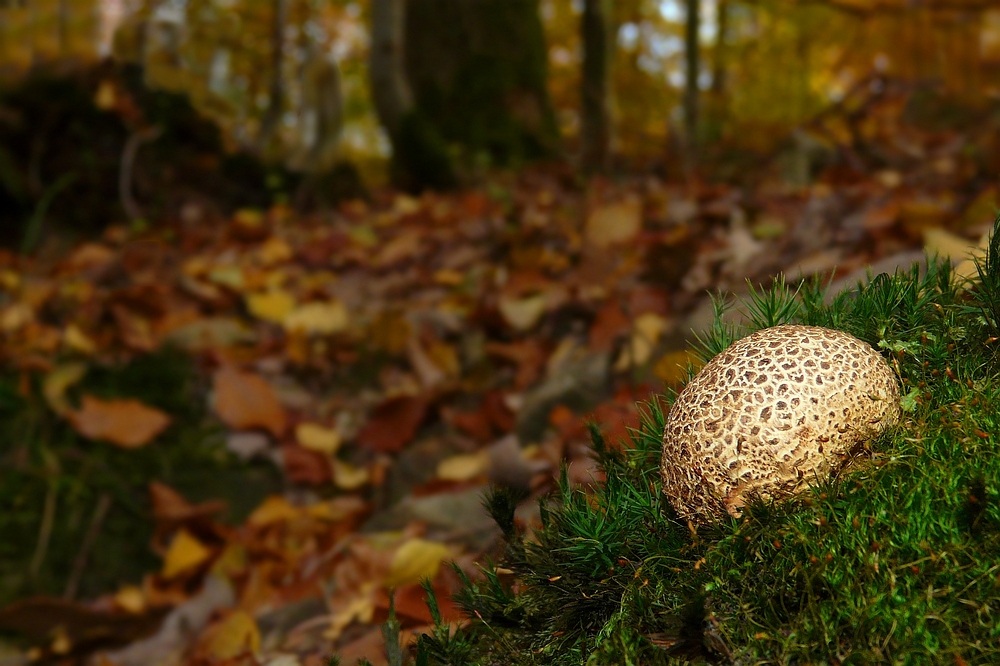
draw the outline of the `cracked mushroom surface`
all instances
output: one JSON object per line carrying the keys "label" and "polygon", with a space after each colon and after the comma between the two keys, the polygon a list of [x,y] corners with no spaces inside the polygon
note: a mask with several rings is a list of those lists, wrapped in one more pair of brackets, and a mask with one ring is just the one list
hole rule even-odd
{"label": "cracked mushroom surface", "polygon": [[737,517],[750,497],[782,498],[841,469],[860,445],[900,422],[900,384],[886,360],[867,343],[840,331],[811,326],[785,325],[764,329],[739,340],[708,362],[679,395],[666,418],[661,467],[663,491],[681,518],[697,525],[729,515]]}

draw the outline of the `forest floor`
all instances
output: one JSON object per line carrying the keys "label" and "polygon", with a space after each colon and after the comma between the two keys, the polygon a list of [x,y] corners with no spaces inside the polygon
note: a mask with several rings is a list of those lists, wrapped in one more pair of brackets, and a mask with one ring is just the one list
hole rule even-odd
{"label": "forest floor", "polygon": [[16,508],[0,520],[17,545],[2,546],[0,627],[21,637],[0,642],[0,664],[40,659],[69,663],[95,655],[99,664],[225,663],[318,666],[337,653],[347,665],[362,657],[384,665],[382,626],[393,598],[406,641],[430,623],[420,580],[430,578],[446,619],[463,620],[448,598],[459,583],[448,560],[475,577],[478,563],[498,551],[501,535],[480,504],[490,483],[529,489],[517,517],[528,527],[537,519],[537,498],[550,490],[562,464],[576,485],[600,483],[584,424],[596,421],[613,443],[638,424],[637,406],[683,384],[689,373],[688,339],[711,322],[710,291],[739,292],[783,272],[789,280],[816,275],[841,285],[923,260],[925,250],[953,256],[961,274],[974,275],[969,253],[982,246],[995,213],[996,186],[976,176],[966,138],[955,132],[906,134],[910,158],[849,178],[835,172],[806,187],[764,183],[752,191],[724,185],[672,184],[650,177],[581,182],[561,167],[491,177],[488,184],[456,193],[413,196],[387,190],[323,213],[299,215],[282,205],[221,216],[194,203],[146,228],[111,226],[99,237],[35,258],[0,252],[0,417],[4,433],[2,503]]}

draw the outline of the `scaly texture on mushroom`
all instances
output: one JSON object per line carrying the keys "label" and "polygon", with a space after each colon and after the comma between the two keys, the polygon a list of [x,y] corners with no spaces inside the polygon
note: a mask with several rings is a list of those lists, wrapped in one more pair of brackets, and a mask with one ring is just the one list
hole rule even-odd
{"label": "scaly texture on mushroom", "polygon": [[663,490],[680,517],[698,525],[728,514],[737,517],[750,497],[779,498],[792,494],[805,485],[839,470],[861,444],[900,422],[900,389],[896,376],[884,358],[868,344],[848,334],[822,327],[786,325],[761,330],[736,342],[706,364],[678,396],[666,419],[661,467]]}

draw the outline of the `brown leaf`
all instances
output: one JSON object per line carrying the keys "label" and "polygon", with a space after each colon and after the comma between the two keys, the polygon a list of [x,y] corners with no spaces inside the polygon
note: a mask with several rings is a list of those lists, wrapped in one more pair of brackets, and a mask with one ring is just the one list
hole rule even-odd
{"label": "brown leaf", "polygon": [[16,632],[34,641],[50,641],[54,634],[60,634],[68,651],[74,654],[82,654],[97,648],[123,645],[155,632],[167,609],[159,609],[140,615],[100,612],[78,603],[55,598],[35,597],[14,602],[0,609],[0,629]]}
{"label": "brown leaf", "polygon": [[486,415],[490,423],[499,433],[504,434],[512,431],[515,427],[516,419],[514,414],[504,399],[503,394],[498,391],[490,391],[484,397],[482,408]]}
{"label": "brown leaf", "polygon": [[280,437],[286,428],[286,414],[269,384],[258,375],[243,372],[229,365],[221,367],[214,375],[214,408],[219,417],[230,427],[234,429],[264,428],[276,437]]}
{"label": "brown leaf", "polygon": [[375,408],[367,423],[358,434],[357,442],[377,452],[398,452],[412,440],[427,414],[429,404],[426,398],[415,396],[398,396],[387,400]]}
{"label": "brown leaf", "polygon": [[174,489],[158,481],[152,481],[149,485],[149,489],[154,518],[158,521],[175,523],[181,523],[191,520],[203,518],[222,510],[225,506],[223,502],[216,500],[195,505],[190,503]]}
{"label": "brown leaf", "polygon": [[133,399],[104,401],[89,395],[83,395],[81,409],[71,413],[69,419],[75,430],[84,437],[96,440],[105,440],[113,444],[126,448],[138,448],[148,443],[163,431],[170,424],[170,417],[161,411]]}
{"label": "brown leaf", "polygon": [[592,351],[610,351],[618,338],[624,336],[628,331],[630,322],[616,299],[609,299],[597,313],[589,333],[589,346]]}
{"label": "brown leaf", "polygon": [[282,457],[286,474],[291,482],[308,485],[320,485],[330,482],[332,478],[332,472],[329,455],[307,449],[297,444],[284,444],[282,448]]}

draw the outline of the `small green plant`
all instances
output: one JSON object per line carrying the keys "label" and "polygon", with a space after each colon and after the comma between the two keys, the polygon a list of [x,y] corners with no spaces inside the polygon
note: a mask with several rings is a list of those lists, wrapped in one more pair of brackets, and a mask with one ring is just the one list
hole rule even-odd
{"label": "small green plant", "polygon": [[746,306],[749,324],[742,328],[722,324],[723,300],[716,299],[716,324],[695,343],[704,360],[753,330],[785,322],[835,327],[863,339],[885,354],[903,382],[904,421],[838,476],[783,502],[751,502],[741,519],[728,519],[691,533],[662,498],[658,468],[665,408],[657,401],[646,406],[641,426],[624,448],[607,446],[596,428],[592,433],[595,454],[606,475],[606,483],[589,492],[571,487],[564,473],[553,496],[541,503],[541,526],[529,536],[519,531],[512,517],[518,498],[501,489],[485,500],[508,542],[501,561],[484,565],[480,576],[467,580],[455,600],[467,612],[469,623],[452,634],[441,624],[419,643],[420,664],[668,664],[698,661],[717,663],[951,663],[988,664],[1000,662],[1000,371],[996,353],[1000,316],[1000,218],[976,281],[962,282],[945,262],[929,259],[927,268],[877,276],[867,284],[829,298],[826,286],[813,280],[793,291],[780,279],[768,290],[752,290]]}

